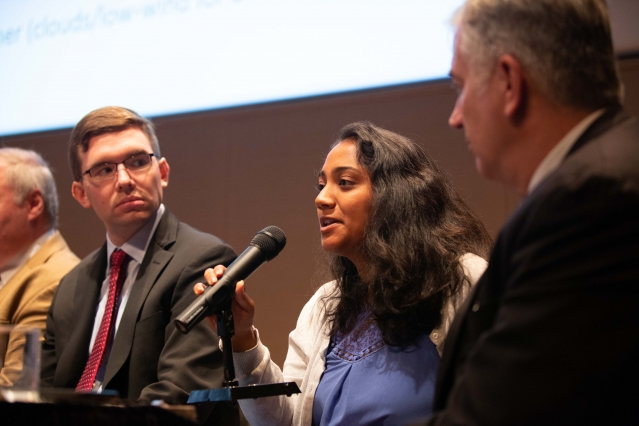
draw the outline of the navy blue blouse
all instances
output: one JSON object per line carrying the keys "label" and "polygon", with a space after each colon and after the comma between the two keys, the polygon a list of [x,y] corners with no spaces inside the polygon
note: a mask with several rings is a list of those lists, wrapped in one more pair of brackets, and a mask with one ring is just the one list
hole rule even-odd
{"label": "navy blue blouse", "polygon": [[378,327],[366,315],[361,317],[353,331],[346,336],[336,333],[331,339],[326,360],[326,368],[322,375],[314,397],[313,412],[313,426],[344,425],[402,425],[428,417],[431,412],[437,370],[440,358],[435,346],[428,334],[421,336],[415,344],[405,349],[386,345],[383,341]]}

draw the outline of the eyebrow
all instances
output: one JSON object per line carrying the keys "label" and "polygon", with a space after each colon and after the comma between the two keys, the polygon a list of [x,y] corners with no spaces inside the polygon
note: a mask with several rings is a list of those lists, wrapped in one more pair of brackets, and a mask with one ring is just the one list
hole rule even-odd
{"label": "eyebrow", "polygon": [[122,161],[119,162],[111,160],[112,161],[101,161],[94,164],[87,169],[87,170],[92,168],[98,166],[111,163],[111,164],[123,162],[132,157],[140,154],[147,153],[145,150],[139,150],[127,154]]}
{"label": "eyebrow", "polygon": [[[357,168],[349,166],[342,166],[335,168],[332,172],[333,174],[342,172],[348,170],[352,170],[358,172],[360,172]],[[325,177],[326,175],[324,171],[325,170],[321,170],[318,175],[318,177]]]}

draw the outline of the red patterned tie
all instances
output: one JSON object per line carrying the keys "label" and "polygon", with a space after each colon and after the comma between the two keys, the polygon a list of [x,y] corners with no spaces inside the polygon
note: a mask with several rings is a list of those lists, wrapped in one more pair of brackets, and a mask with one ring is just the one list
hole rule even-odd
{"label": "red patterned tie", "polygon": [[112,253],[110,260],[110,271],[108,297],[105,309],[95,341],[86,366],[76,388],[76,392],[87,392],[92,390],[98,370],[104,358],[105,351],[110,343],[112,331],[114,330],[117,316],[117,304],[120,291],[126,275],[126,271],[120,274],[122,264],[127,255],[124,251],[117,249]]}

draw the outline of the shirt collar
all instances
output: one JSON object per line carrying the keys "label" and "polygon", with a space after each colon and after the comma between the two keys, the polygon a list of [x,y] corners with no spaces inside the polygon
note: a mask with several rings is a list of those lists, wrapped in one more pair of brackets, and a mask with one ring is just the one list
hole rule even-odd
{"label": "shirt collar", "polygon": [[572,147],[583,133],[587,130],[589,126],[605,112],[605,109],[599,109],[586,117],[582,120],[565,135],[560,141],[547,155],[539,165],[533,174],[528,185],[528,195],[550,174],[557,169]]}
{"label": "shirt collar", "polygon": [[17,273],[19,269],[23,267],[40,249],[54,234],[56,230],[52,228],[44,233],[27,248],[16,255],[0,272],[0,288],[5,284]]}
{"label": "shirt collar", "polygon": [[142,228],[120,247],[114,246],[107,233],[107,259],[110,259],[111,255],[116,248],[120,248],[129,256],[139,264],[141,264],[151,239],[165,210],[165,206],[161,203],[153,220],[149,220]]}

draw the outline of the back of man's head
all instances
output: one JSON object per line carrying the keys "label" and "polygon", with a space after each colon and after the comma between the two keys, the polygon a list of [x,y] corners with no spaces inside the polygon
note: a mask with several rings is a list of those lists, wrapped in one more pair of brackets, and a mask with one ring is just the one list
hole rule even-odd
{"label": "back of man's head", "polygon": [[25,202],[28,195],[35,190],[39,190],[42,195],[44,206],[44,214],[47,222],[50,228],[57,228],[58,214],[58,199],[56,185],[51,171],[48,165],[39,154],[31,150],[16,148],[5,147],[0,149],[0,169],[4,172],[4,176],[6,183],[13,191],[15,204],[20,205]]}
{"label": "back of man's head", "polygon": [[457,13],[454,22],[461,36],[460,48],[470,64],[478,71],[490,75],[498,57],[507,53],[516,58],[547,99],[557,104],[590,111],[609,106],[620,104],[622,89],[616,66],[607,6],[604,0],[467,0]]}
{"label": "back of man's head", "polygon": [[80,152],[85,153],[88,149],[91,138],[104,134],[120,132],[132,127],[139,128],[147,137],[151,143],[152,149],[157,158],[161,158],[159,145],[153,124],[133,111],[122,107],[112,106],[97,109],[89,113],[80,120],[74,128],[70,138],[68,156],[71,169],[75,181],[80,181],[82,178]]}

